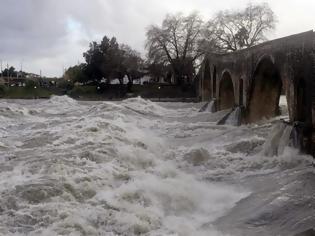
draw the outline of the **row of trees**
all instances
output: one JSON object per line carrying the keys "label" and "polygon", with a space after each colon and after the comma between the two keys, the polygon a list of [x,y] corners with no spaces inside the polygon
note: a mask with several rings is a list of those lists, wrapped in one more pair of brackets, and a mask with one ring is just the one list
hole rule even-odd
{"label": "row of trees", "polygon": [[0,71],[1,76],[6,77],[17,77],[17,76],[19,72],[18,73],[12,65],[11,67],[5,68],[2,72],[2,74]]}
{"label": "row of trees", "polygon": [[93,80],[98,82],[103,81],[108,84],[112,79],[118,79],[121,84],[123,84],[124,77],[127,76],[129,83],[132,84],[134,80],[139,78],[143,76],[143,64],[144,62],[140,55],[140,53],[133,49],[129,46],[124,44],[119,44],[115,37],[111,38],[111,39],[105,36],[100,43],[94,42],[90,43],[89,50],[83,54],[86,62],[76,66],[71,67],[67,70],[66,75],[71,80],[83,83]]}
{"label": "row of trees", "polygon": [[255,5],[249,4],[244,10],[218,12],[213,18],[206,22],[201,17],[198,13],[193,13],[187,16],[181,14],[171,15],[167,15],[161,25],[151,25],[147,28],[146,37],[147,60],[144,62],[139,53],[127,45],[119,44],[115,38],[109,38],[105,36],[100,43],[94,42],[91,43],[88,51],[83,54],[86,63],[69,68],[66,74],[71,79],[84,83],[92,78],[98,81],[106,79],[107,84],[111,79],[118,78],[121,84],[126,75],[130,84],[136,79],[144,75],[144,69],[153,77],[157,79],[164,77],[173,77],[176,83],[180,84],[193,79],[196,71],[206,53],[219,53],[230,52],[253,46],[267,40],[266,35],[269,31],[274,29],[276,20],[273,12],[267,3]]}

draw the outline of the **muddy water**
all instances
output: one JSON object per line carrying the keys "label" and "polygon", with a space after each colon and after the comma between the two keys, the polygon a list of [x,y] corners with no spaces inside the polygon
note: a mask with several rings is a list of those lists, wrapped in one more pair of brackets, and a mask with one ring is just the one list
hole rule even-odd
{"label": "muddy water", "polygon": [[291,235],[312,227],[315,222],[314,185],[315,177],[311,164],[313,159],[281,143],[281,153],[278,157],[265,150],[280,149],[268,144],[272,133],[277,133],[280,128],[277,120],[286,116],[263,121],[258,124],[238,127],[228,126],[217,126],[216,122],[225,115],[226,111],[215,113],[198,113],[203,104],[171,103],[154,103],[138,98],[126,100],[118,103],[104,102],[78,102],[66,97],[54,97],[47,101],[0,100],[0,235],[214,235]]}

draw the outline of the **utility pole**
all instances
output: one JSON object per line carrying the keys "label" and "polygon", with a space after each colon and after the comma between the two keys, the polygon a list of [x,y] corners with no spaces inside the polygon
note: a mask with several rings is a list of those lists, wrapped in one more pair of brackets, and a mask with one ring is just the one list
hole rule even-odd
{"label": "utility pole", "polygon": [[23,60],[21,60],[20,67],[20,75],[22,79],[23,76]]}
{"label": "utility pole", "polygon": [[10,87],[10,79],[9,66],[8,61],[7,63],[7,75],[8,83],[8,87]]}
{"label": "utility pole", "polygon": [[62,67],[62,78],[65,79],[65,72],[66,70],[64,64]]}

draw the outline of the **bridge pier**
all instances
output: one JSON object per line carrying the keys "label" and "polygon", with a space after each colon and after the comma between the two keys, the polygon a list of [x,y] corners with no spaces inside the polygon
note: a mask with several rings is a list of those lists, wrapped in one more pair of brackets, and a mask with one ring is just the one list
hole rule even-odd
{"label": "bridge pier", "polygon": [[279,103],[280,95],[284,93],[286,96],[288,105],[289,121],[293,124],[297,125],[296,130],[300,133],[301,139],[301,150],[311,154],[315,156],[315,35],[313,31],[310,31],[266,42],[248,49],[246,49],[231,53],[219,54],[211,54],[207,56],[203,63],[200,84],[201,82],[200,96],[205,101],[216,99],[215,110],[231,109],[237,106],[242,106],[242,123],[249,123],[256,122],[262,119],[268,119],[273,117],[279,115]]}
{"label": "bridge pier", "polygon": [[219,125],[228,125],[239,126],[243,123],[244,113],[244,107],[240,106],[235,106],[231,111],[220,120],[216,123]]}

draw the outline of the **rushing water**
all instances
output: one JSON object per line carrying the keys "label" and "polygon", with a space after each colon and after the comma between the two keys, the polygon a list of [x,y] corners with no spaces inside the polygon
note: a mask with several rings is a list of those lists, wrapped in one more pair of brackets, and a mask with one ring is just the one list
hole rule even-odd
{"label": "rushing water", "polygon": [[241,123],[241,113],[242,111],[240,107],[237,107],[233,109],[233,110],[228,116],[224,122],[224,124],[229,125],[235,126],[239,126]]}
{"label": "rushing water", "polygon": [[201,112],[211,112],[211,113],[215,112],[215,101],[213,100],[209,102],[208,102],[202,106],[200,110],[198,111]]}
{"label": "rushing water", "polygon": [[[315,179],[311,157],[299,154],[297,150],[285,146],[286,142],[282,141],[275,149],[280,155],[275,157],[272,152],[267,152],[270,133],[278,133],[277,118],[257,124],[238,127],[215,125],[226,113],[198,113],[202,104],[169,103],[157,104],[138,98],[115,103],[107,102],[78,102],[67,97],[55,97],[45,101],[0,101],[0,235],[164,235],[180,236],[197,235],[224,236],[243,235],[290,235],[311,228],[315,222],[314,183]],[[289,131],[281,130],[281,137],[286,138]]]}

